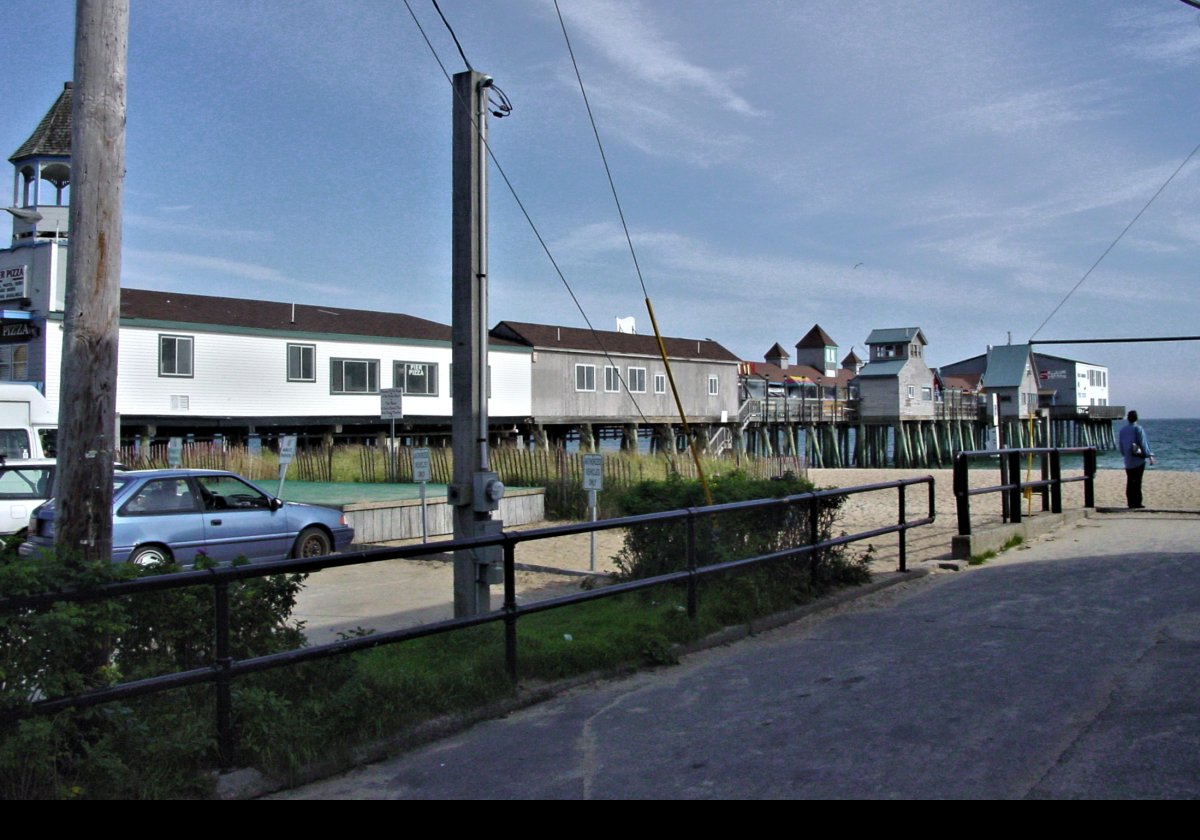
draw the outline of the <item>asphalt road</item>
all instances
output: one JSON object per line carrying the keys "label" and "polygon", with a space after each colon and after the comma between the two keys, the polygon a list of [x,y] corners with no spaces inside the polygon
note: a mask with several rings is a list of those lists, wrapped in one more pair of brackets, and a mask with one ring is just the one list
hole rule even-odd
{"label": "asphalt road", "polygon": [[967,798],[1194,797],[1200,792],[1200,554],[1200,517],[1124,514],[1089,521],[977,569],[919,579],[856,601],[847,608],[742,642],[688,657],[681,664],[582,689],[392,760],[283,794],[287,798]]}

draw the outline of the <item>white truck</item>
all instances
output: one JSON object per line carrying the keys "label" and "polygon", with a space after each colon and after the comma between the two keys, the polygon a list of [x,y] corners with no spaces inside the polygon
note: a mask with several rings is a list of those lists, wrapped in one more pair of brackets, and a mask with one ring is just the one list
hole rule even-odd
{"label": "white truck", "polygon": [[0,382],[0,456],[7,459],[40,459],[54,456],[57,431],[57,411],[53,410],[43,394],[32,383]]}

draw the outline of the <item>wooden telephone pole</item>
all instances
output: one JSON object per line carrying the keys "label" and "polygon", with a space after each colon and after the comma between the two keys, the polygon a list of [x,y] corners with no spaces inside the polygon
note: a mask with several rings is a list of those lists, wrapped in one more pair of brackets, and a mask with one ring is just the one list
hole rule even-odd
{"label": "wooden telephone pole", "polygon": [[113,472],[116,447],[116,391],[120,282],[121,224],[125,137],[129,0],[77,0],[71,147],[70,251],[67,275],[61,379],[57,484],[56,547],[60,557],[94,560],[111,559]]}

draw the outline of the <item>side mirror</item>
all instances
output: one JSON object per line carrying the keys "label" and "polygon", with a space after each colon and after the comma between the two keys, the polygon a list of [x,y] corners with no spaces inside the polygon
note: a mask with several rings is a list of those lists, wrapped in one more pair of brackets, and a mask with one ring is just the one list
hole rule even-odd
{"label": "side mirror", "polygon": [[272,511],[276,511],[280,509],[285,505],[284,501],[278,498],[272,497],[270,501],[270,507]]}

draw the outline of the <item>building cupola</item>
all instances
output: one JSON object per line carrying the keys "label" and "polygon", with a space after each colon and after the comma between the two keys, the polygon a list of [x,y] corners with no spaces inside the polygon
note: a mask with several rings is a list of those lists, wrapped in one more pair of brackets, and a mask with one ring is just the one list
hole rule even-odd
{"label": "building cupola", "polygon": [[65,82],[63,91],[32,134],[9,158],[15,169],[12,205],[7,210],[13,217],[13,246],[45,240],[67,239],[69,218],[69,190],[71,179],[71,132],[72,82]]}

